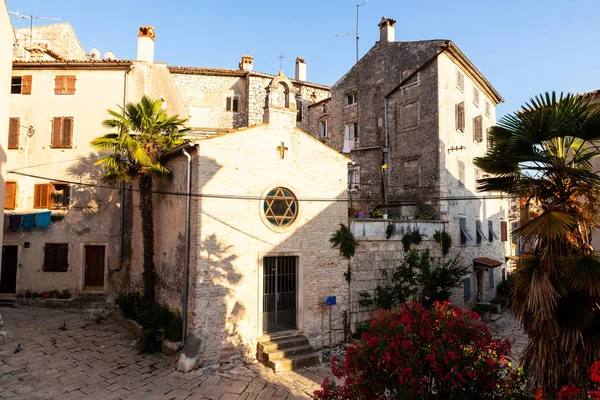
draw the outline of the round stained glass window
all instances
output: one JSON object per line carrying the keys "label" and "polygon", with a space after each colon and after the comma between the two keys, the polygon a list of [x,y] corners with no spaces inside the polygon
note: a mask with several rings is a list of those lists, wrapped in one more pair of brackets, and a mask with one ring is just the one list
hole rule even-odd
{"label": "round stained glass window", "polygon": [[264,215],[269,223],[276,227],[283,228],[292,224],[297,217],[298,209],[298,204],[297,200],[290,190],[281,187],[279,187],[270,191],[265,198],[263,206]]}

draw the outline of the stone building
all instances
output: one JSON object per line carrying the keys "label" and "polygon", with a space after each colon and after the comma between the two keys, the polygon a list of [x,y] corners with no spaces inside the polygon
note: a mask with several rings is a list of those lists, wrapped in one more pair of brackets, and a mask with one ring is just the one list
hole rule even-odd
{"label": "stone building", "polygon": [[495,292],[495,283],[503,278],[504,258],[508,252],[507,199],[476,192],[476,181],[482,174],[473,164],[473,158],[485,154],[488,146],[487,129],[495,124],[495,106],[504,100],[481,73],[451,40],[395,41],[395,19],[383,18],[379,25],[381,38],[352,68],[331,87],[331,99],[309,106],[311,121],[309,132],[335,149],[348,155],[355,162],[348,169],[349,192],[351,205],[366,213],[375,209],[387,211],[390,218],[411,219],[435,219],[446,223],[454,244],[454,250],[464,254],[465,262],[474,266],[472,276],[465,277],[464,288],[453,300],[458,303],[472,303],[477,297],[481,301],[489,301]]}
{"label": "stone building", "polygon": [[[137,46],[143,49],[138,60],[90,59],[80,47],[79,53],[71,48],[80,42],[73,35],[65,34],[67,45],[61,44],[62,35],[73,30],[68,23],[36,28],[36,41],[48,37],[48,48],[61,57],[55,58],[13,60],[11,86],[9,91],[10,117],[1,139],[6,145],[6,192],[4,209],[7,221],[4,232],[2,274],[0,278],[0,293],[44,292],[69,290],[71,294],[116,292],[125,288],[124,262],[128,256],[124,251],[125,230],[123,192],[100,186],[101,168],[93,165],[99,156],[90,145],[90,141],[109,132],[100,123],[109,116],[107,109],[117,110],[127,102],[139,100],[143,94],[162,99],[169,113],[186,115],[186,110],[172,82],[166,65],[153,62],[154,31],[140,29]],[[44,36],[39,32],[56,33],[58,28],[58,36]],[[70,55],[86,58],[72,60],[62,58]],[[4,271],[16,271],[8,275]]]}
{"label": "stone building", "polygon": [[66,22],[64,23],[53,24],[17,29],[15,30],[16,44],[13,48],[13,52],[12,59],[22,61],[74,60],[88,60],[88,55],[77,37],[75,32],[70,23]]}
{"label": "stone building", "polygon": [[[189,316],[187,333],[201,342],[200,354],[195,354],[191,363],[222,361],[238,357],[255,358],[258,341],[270,341],[270,334],[286,332],[286,339],[309,344],[296,349],[293,357],[266,361],[260,352],[259,357],[274,369],[289,368],[319,360],[313,349],[329,343],[329,308],[325,304],[326,296],[337,296],[337,304],[332,310],[332,341],[338,344],[343,338],[343,313],[346,309],[347,285],[344,278],[345,264],[341,260],[338,249],[332,249],[329,238],[347,218],[346,170],[349,159],[319,142],[296,126],[295,82],[281,75],[271,80],[267,89],[267,106],[263,108],[263,123],[199,139],[170,152],[167,166],[176,177],[171,182],[158,184],[155,199],[156,230],[157,300]],[[186,238],[189,237],[189,302],[183,302]],[[141,253],[135,253],[131,277],[135,285],[142,286]],[[132,248],[140,248],[142,241],[138,212],[134,216]],[[281,105],[277,89],[285,86],[288,101]],[[186,201],[190,202],[190,219],[186,218]],[[187,188],[187,177],[191,172],[191,189]],[[324,167],[329,174],[321,174]]]}

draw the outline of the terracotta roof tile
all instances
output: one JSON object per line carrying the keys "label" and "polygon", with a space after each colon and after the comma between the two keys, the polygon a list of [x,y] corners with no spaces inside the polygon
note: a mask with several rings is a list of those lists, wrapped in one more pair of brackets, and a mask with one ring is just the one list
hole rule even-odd
{"label": "terracotta roof tile", "polygon": [[503,264],[501,261],[494,260],[490,258],[484,257],[480,257],[478,258],[474,258],[473,260],[474,266],[492,267],[491,268],[497,267]]}

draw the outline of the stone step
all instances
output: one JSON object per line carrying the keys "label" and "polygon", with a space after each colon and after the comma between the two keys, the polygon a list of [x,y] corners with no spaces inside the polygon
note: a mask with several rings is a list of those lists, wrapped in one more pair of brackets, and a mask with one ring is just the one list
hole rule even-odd
{"label": "stone step", "polygon": [[282,338],[281,339],[271,338],[264,341],[259,340],[258,349],[259,353],[272,352],[276,350],[280,350],[292,347],[304,346],[309,344],[308,340],[305,336],[296,335]]}
{"label": "stone step", "polygon": [[275,350],[262,353],[262,361],[273,361],[295,355],[313,353],[314,351],[313,346],[307,345],[298,346],[285,348],[280,350]]}
{"label": "stone step", "polygon": [[15,299],[12,299],[0,298],[0,307],[14,308],[15,306]]}
{"label": "stone step", "polygon": [[263,359],[263,364],[269,368],[273,369],[274,372],[289,371],[296,370],[300,368],[304,368],[318,365],[320,362],[320,354],[315,352],[310,353],[293,355],[279,359],[271,361],[264,361]]}

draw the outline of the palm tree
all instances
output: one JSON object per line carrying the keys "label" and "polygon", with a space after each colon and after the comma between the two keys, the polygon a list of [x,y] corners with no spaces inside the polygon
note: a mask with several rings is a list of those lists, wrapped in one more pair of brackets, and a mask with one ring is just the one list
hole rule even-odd
{"label": "palm tree", "polygon": [[492,176],[478,181],[478,190],[486,192],[503,192],[515,197],[527,199],[528,203],[534,204],[539,211],[512,234],[529,244],[532,250],[517,262],[512,298],[513,310],[529,337],[529,342],[520,360],[529,376],[531,389],[540,387],[552,397],[563,384],[579,384],[584,388],[590,365],[600,357],[600,259],[591,244],[591,232],[599,226],[597,218],[599,201],[600,178],[592,166],[592,160],[600,155],[596,140],[600,140],[600,110],[578,95],[544,94],[532,99],[518,111],[504,117],[489,132],[494,144],[485,155],[474,159],[474,164]]}
{"label": "palm tree", "polygon": [[104,165],[103,181],[112,184],[126,184],[137,179],[139,184],[140,210],[142,225],[143,247],[143,268],[144,296],[147,301],[154,302],[155,296],[154,234],[152,192],[153,180],[167,180],[171,175],[170,171],[161,164],[161,157],[167,151],[183,143],[183,135],[188,129],[183,126],[185,119],[180,119],[178,115],[170,116],[162,108],[162,101],[143,96],[139,103],[129,103],[119,111],[107,110],[112,117],[102,122],[103,126],[116,131],[92,140],[91,145],[106,154],[95,163]]}

